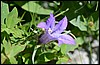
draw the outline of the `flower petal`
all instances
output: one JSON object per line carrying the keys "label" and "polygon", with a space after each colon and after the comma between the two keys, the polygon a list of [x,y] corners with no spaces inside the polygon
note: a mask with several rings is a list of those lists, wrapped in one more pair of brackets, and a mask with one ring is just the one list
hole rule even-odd
{"label": "flower petal", "polygon": [[49,28],[53,29],[55,25],[55,18],[51,12],[50,15],[50,16],[46,22],[46,23],[48,27]]}
{"label": "flower petal", "polygon": [[47,26],[45,22],[41,22],[36,26],[39,28],[43,28],[47,29]]}
{"label": "flower petal", "polygon": [[58,44],[59,46],[64,43],[60,40],[58,40]]}
{"label": "flower petal", "polygon": [[66,15],[58,24],[57,23],[53,32],[54,33],[60,33],[64,31],[64,29],[66,29],[68,23],[67,20]]}
{"label": "flower petal", "polygon": [[41,43],[45,43],[44,44],[49,42],[55,40],[55,38],[51,36],[52,35],[47,32],[44,32],[46,33],[42,35],[40,39],[39,39]]}
{"label": "flower petal", "polygon": [[59,45],[63,43],[68,44],[76,44],[75,40],[69,35],[63,34],[62,33],[60,37],[59,35],[58,42]]}
{"label": "flower petal", "polygon": [[53,36],[51,37],[58,39],[56,38],[60,38],[58,37],[62,35],[58,33],[54,33],[50,35]]}

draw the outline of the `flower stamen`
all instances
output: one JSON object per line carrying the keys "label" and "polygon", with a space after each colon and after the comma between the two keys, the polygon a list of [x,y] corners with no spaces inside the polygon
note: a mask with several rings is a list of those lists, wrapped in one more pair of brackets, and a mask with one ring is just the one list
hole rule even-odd
{"label": "flower stamen", "polygon": [[48,30],[48,32],[50,32],[51,34],[52,31],[50,27]]}

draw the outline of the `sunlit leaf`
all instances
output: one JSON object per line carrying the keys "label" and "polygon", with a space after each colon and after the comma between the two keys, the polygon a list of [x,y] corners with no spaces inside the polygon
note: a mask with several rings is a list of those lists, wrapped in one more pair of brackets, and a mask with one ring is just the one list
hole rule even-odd
{"label": "sunlit leaf", "polygon": [[9,58],[14,56],[18,54],[20,52],[24,50],[26,45],[14,45],[14,43],[11,47],[11,43],[7,42],[8,41],[3,40],[3,44],[5,49],[5,52]]}
{"label": "sunlit leaf", "polygon": [[24,5],[26,2],[29,2],[27,1],[13,1],[14,3],[20,6]]}
{"label": "sunlit leaf", "polygon": [[4,20],[7,16],[9,12],[8,4],[1,1],[1,24],[4,24]]}
{"label": "sunlit leaf", "polygon": [[82,37],[78,37],[76,40],[76,42],[78,45],[82,45],[84,43],[84,39],[83,41]]}
{"label": "sunlit leaf", "polygon": [[21,7],[24,9],[31,12],[39,14],[50,15],[48,14],[53,13],[53,10],[45,9],[37,3],[33,1],[30,1],[26,3]]}
{"label": "sunlit leaf", "polygon": [[62,57],[60,57],[56,63],[57,64],[66,64],[69,58],[66,56]]}
{"label": "sunlit leaf", "polygon": [[93,26],[90,27],[92,31],[95,31],[99,29],[99,12],[97,12],[99,11],[95,12],[91,15],[93,19],[93,20],[92,23],[93,21]]}
{"label": "sunlit leaf", "polygon": [[75,45],[67,44],[63,44],[60,46],[61,50],[62,55],[63,54],[66,54],[70,51],[74,51],[77,47],[78,49],[78,45],[82,45],[84,41],[83,40],[81,37],[79,37],[74,40],[76,40],[76,44]]}
{"label": "sunlit leaf", "polygon": [[20,20],[21,19],[17,18],[18,16],[18,12],[16,7],[14,7],[14,9],[7,15],[6,24],[8,28],[13,28]]}
{"label": "sunlit leaf", "polygon": [[17,62],[15,58],[15,56],[14,58],[13,56],[9,58],[12,65],[13,64],[17,64]]}
{"label": "sunlit leaf", "polygon": [[3,44],[1,42],[1,53],[3,49]]}
{"label": "sunlit leaf", "polygon": [[11,43],[6,41],[4,37],[3,44],[5,51],[6,55],[8,55],[10,53],[11,49]]}
{"label": "sunlit leaf", "polygon": [[55,55],[52,53],[46,53],[44,54],[45,60],[45,62],[49,61],[54,59]]}
{"label": "sunlit leaf", "polygon": [[96,27],[95,27],[97,31],[98,29],[99,31],[99,17],[95,24]]}
{"label": "sunlit leaf", "polygon": [[61,48],[61,52],[62,54],[66,54],[67,52],[66,48],[67,50],[67,45],[65,44],[63,44],[59,47]]}
{"label": "sunlit leaf", "polygon": [[6,26],[7,25],[3,24],[1,26],[1,32],[3,32],[5,30]]}
{"label": "sunlit leaf", "polygon": [[60,49],[60,47],[59,46],[55,46],[54,49],[56,49],[58,52]]}
{"label": "sunlit leaf", "polygon": [[17,37],[21,38],[23,36],[21,35],[25,33],[20,29],[18,28],[12,28],[11,27],[10,32],[14,34],[12,35],[16,38],[19,38]]}
{"label": "sunlit leaf", "polygon": [[75,18],[70,21],[70,23],[77,27],[82,31],[87,31],[87,27],[85,26],[84,21],[83,23],[80,19],[80,16],[78,16],[77,19]]}
{"label": "sunlit leaf", "polygon": [[13,44],[12,46],[12,50],[10,51],[9,58],[16,55],[20,52],[24,50],[26,46],[27,45],[15,45]]}
{"label": "sunlit leaf", "polygon": [[25,63],[26,64],[28,64],[29,60],[28,58]]}
{"label": "sunlit leaf", "polygon": [[3,64],[7,58],[6,57],[2,52],[1,54],[1,64]]}

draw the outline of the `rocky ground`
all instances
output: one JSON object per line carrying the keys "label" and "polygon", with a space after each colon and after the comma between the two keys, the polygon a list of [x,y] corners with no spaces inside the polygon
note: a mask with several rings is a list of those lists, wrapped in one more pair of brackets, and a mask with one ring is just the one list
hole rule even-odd
{"label": "rocky ground", "polygon": [[99,64],[99,41],[98,40],[94,40],[92,44],[92,49],[93,47],[92,52],[94,52],[90,55],[93,55],[91,57],[91,61],[89,58],[90,53],[89,55],[84,49],[78,50],[76,49],[73,54],[71,53],[69,53],[69,57],[70,56],[72,60],[67,63],[68,64]]}

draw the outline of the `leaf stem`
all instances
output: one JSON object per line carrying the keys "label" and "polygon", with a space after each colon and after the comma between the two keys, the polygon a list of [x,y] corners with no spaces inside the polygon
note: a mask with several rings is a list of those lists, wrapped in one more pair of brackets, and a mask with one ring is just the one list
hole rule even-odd
{"label": "leaf stem", "polygon": [[33,64],[35,64],[35,61],[34,60],[37,49],[41,46],[39,45],[37,45],[34,50],[33,52],[32,59]]}
{"label": "leaf stem", "polygon": [[65,13],[65,12],[69,10],[69,8],[68,8],[64,11],[63,11],[60,13],[54,16],[56,17],[60,16],[60,15]]}
{"label": "leaf stem", "polygon": [[89,44],[90,56],[90,63],[91,65],[92,57],[92,50],[91,45],[89,40]]}
{"label": "leaf stem", "polygon": [[74,37],[75,40],[76,38],[72,33],[68,33]]}
{"label": "leaf stem", "polygon": [[95,11],[97,11],[99,3],[97,0],[97,3]]}

